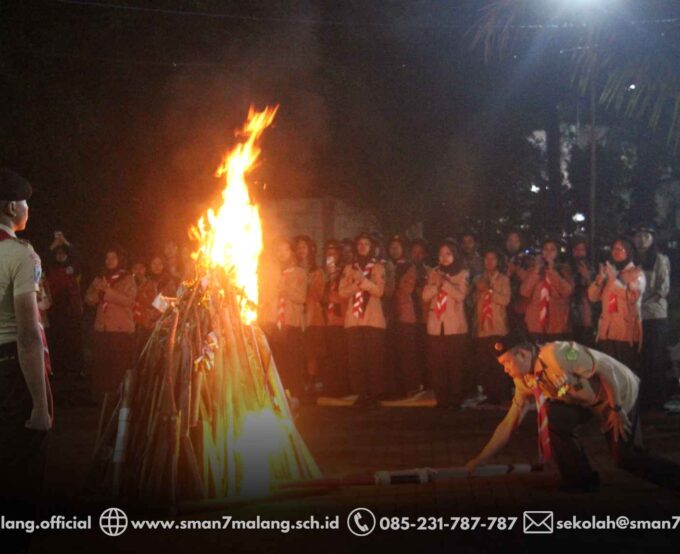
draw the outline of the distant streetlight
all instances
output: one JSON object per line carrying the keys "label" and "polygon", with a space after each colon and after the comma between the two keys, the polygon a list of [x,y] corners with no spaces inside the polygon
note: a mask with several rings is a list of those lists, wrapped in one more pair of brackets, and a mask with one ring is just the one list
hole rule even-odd
{"label": "distant streetlight", "polygon": [[573,215],[572,220],[576,223],[581,223],[585,221],[586,220],[586,216],[584,214],[580,213],[577,213]]}
{"label": "distant streetlight", "polygon": [[532,185],[530,190],[532,191],[530,192],[537,194],[539,193],[541,189],[536,185]]}

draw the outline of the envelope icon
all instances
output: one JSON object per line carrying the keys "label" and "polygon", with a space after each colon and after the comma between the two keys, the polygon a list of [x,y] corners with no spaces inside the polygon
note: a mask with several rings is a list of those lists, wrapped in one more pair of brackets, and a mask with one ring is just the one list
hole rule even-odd
{"label": "envelope icon", "polygon": [[523,529],[525,534],[552,534],[554,531],[554,515],[552,511],[524,511],[523,516]]}

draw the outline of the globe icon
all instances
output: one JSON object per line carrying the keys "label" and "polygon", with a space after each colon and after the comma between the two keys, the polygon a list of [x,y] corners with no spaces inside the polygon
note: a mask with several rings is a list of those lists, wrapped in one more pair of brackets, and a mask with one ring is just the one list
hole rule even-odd
{"label": "globe icon", "polygon": [[120,509],[115,507],[107,508],[100,516],[99,521],[100,528],[104,534],[113,537],[117,537],[123,534],[127,530],[128,524],[128,518],[125,512]]}

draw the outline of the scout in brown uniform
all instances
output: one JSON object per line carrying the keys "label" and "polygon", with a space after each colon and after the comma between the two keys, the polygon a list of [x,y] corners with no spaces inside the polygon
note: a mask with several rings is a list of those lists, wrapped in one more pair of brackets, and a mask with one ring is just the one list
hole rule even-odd
{"label": "scout in brown uniform", "polygon": [[423,291],[423,301],[430,303],[427,325],[427,339],[426,354],[438,406],[444,408],[457,408],[460,404],[463,394],[462,386],[466,357],[468,350],[468,326],[464,310],[464,304],[468,291],[468,272],[462,269],[462,260],[457,246],[454,241],[446,240],[439,247],[439,265],[430,272],[428,282]]}
{"label": "scout in brown uniform", "polygon": [[305,305],[304,336],[304,349],[306,365],[307,388],[309,393],[313,394],[315,390],[315,384],[319,378],[319,362],[326,355],[325,340],[325,323],[322,303],[325,290],[325,275],[323,271],[316,263],[317,251],[316,243],[309,236],[301,235],[293,239],[297,264],[304,269],[307,275],[307,297]]}
{"label": "scout in brown uniform", "polygon": [[354,263],[344,268],[339,288],[339,294],[347,303],[347,310],[345,318],[345,325],[348,347],[348,364],[351,387],[358,396],[357,404],[368,404],[379,400],[384,394],[385,331],[386,325],[381,302],[385,286],[385,266],[374,258],[375,246],[373,238],[367,233],[362,233],[355,240],[356,258]]}
{"label": "scout in brown uniform", "polygon": [[495,355],[494,346],[501,338],[508,334],[507,308],[511,298],[510,279],[499,270],[499,256],[495,251],[490,250],[484,253],[484,272],[473,280],[475,315],[474,341],[477,366],[479,374],[477,381],[482,386],[489,404],[498,404],[509,398],[509,384]]}
{"label": "scout in brown uniform", "polygon": [[542,255],[536,259],[536,263],[527,273],[521,285],[520,290],[521,295],[528,299],[528,303],[525,318],[527,330],[538,342],[545,342],[565,338],[569,333],[569,306],[570,298],[573,292],[573,283],[569,277],[565,275],[562,267],[557,260],[559,252],[557,241],[551,240],[545,240],[542,247]]}
{"label": "scout in brown uniform", "polygon": [[[28,243],[18,240],[15,233],[25,229],[28,218],[28,201],[32,192],[30,184],[16,173],[6,169],[0,169],[0,511],[8,518],[31,518],[42,486],[47,442],[47,432],[52,425],[48,396],[49,385],[46,376],[44,347],[38,312],[37,295],[41,272],[40,260]],[[19,536],[3,533],[3,551],[14,552],[27,548],[27,534],[23,533]]]}
{"label": "scout in brown uniform", "polygon": [[324,393],[332,397],[342,397],[350,394],[350,384],[347,365],[347,341],[344,327],[347,308],[347,301],[339,295],[339,286],[343,268],[341,260],[342,250],[341,244],[336,241],[329,241],[326,246],[325,254],[326,280],[326,289],[323,303],[326,323],[325,332],[326,354],[323,373]]}
{"label": "scout in brown uniform", "polygon": [[528,254],[528,249],[524,249],[523,239],[521,233],[516,230],[511,230],[506,234],[505,245],[506,269],[506,275],[510,278],[512,294],[511,303],[508,310],[509,329],[514,330],[526,329],[525,317],[528,300],[520,294],[520,287],[530,267],[534,262],[533,258]]}
{"label": "scout in brown uniform", "polygon": [[101,400],[105,394],[115,392],[122,380],[126,371],[132,368],[134,361],[134,339],[135,327],[133,311],[137,293],[137,287],[131,273],[127,271],[127,256],[120,248],[114,247],[107,251],[105,259],[105,268],[102,274],[94,279],[85,295],[85,302],[89,305],[97,308],[94,327],[93,345],[94,355],[92,374],[92,394],[95,401]]}
{"label": "scout in brown uniform", "polygon": [[528,339],[513,334],[497,345],[498,359],[514,382],[515,395],[509,411],[481,452],[466,465],[470,473],[480,464],[484,464],[506,445],[532,406],[536,403],[539,426],[539,442],[544,462],[554,457],[568,491],[592,491],[597,489],[599,481],[576,437],[576,429],[595,415],[600,419],[602,429],[606,434],[613,457],[618,464],[626,468],[638,465],[634,448],[641,440],[637,415],[639,380],[630,369],[608,355],[572,342],[552,342],[539,347]]}
{"label": "scout in brown uniform", "polygon": [[415,265],[407,260],[405,256],[407,243],[400,236],[394,236],[387,245],[390,258],[394,266],[395,280],[394,290],[390,304],[390,317],[388,323],[387,339],[388,365],[392,373],[393,390],[398,397],[406,397],[418,392],[421,382],[420,368],[417,356],[417,321],[416,308],[413,298],[417,280],[417,270]]}
{"label": "scout in brown uniform", "polygon": [[611,261],[601,265],[595,281],[589,286],[588,295],[591,302],[602,302],[602,308],[597,339],[598,348],[631,368],[637,368],[638,349],[641,338],[641,323],[640,310],[641,298],[645,289],[645,274],[632,262],[633,250],[632,243],[623,237],[613,242],[611,249]]}
{"label": "scout in brown uniform", "polygon": [[432,269],[427,264],[428,251],[425,239],[416,239],[412,241],[410,251],[410,258],[416,269],[416,285],[412,296],[416,315],[417,327],[417,364],[420,369],[421,377],[421,382],[425,388],[430,388],[432,380],[427,369],[426,354],[427,321],[429,313],[429,303],[424,302],[422,295],[424,288],[427,284],[429,271]]}
{"label": "scout in brown uniform", "polygon": [[594,345],[594,334],[593,307],[588,298],[588,289],[594,278],[594,272],[588,261],[587,240],[583,237],[577,237],[571,242],[569,264],[565,267],[574,283],[574,291],[571,298],[570,309],[571,324],[574,340],[580,344],[590,346]]}
{"label": "scout in brown uniform", "polygon": [[284,239],[280,239],[274,244],[275,250],[268,260],[263,261],[261,273],[260,308],[259,320],[267,337],[283,383],[293,396],[299,398],[303,391],[304,363],[304,344],[303,339],[304,309],[307,298],[307,276],[305,270],[297,266],[290,242]]}

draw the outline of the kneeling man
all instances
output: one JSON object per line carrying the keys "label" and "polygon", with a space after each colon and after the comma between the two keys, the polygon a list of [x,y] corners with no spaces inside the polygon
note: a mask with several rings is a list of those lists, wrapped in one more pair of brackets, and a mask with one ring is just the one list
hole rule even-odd
{"label": "kneeling man", "polygon": [[539,451],[542,463],[553,457],[565,482],[563,489],[575,491],[595,491],[599,484],[598,475],[592,468],[576,436],[576,429],[594,416],[598,417],[617,465],[624,467],[633,458],[634,444],[639,444],[641,440],[637,410],[639,379],[629,368],[609,356],[576,343],[558,341],[539,346],[520,334],[512,334],[495,345],[496,354],[505,371],[514,380],[515,392],[509,411],[479,455],[465,464],[471,474],[478,465],[485,463],[505,446],[533,404],[536,404],[538,423]]}

